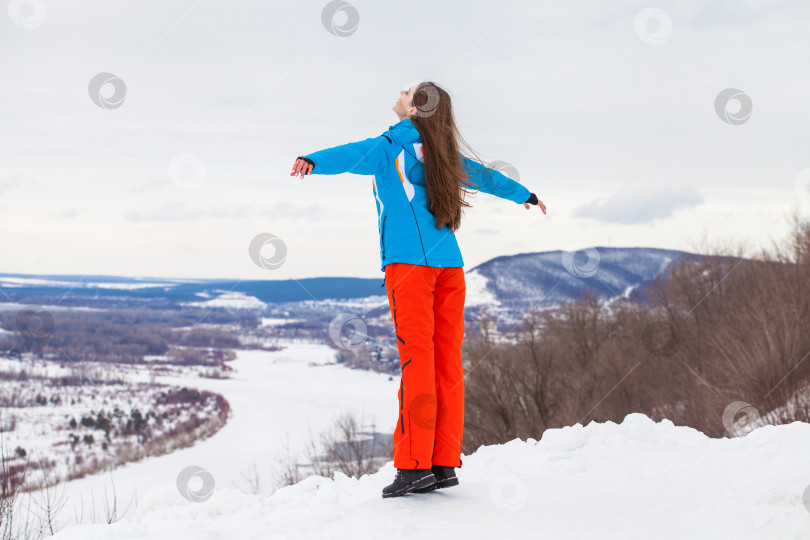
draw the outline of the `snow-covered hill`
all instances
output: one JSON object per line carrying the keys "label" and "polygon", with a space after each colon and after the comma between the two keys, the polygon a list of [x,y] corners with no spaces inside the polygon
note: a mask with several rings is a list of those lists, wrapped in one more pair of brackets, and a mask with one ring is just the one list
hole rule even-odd
{"label": "snow-covered hill", "polygon": [[266,496],[255,496],[224,486],[203,502],[190,502],[181,496],[173,480],[155,486],[140,497],[139,510],[130,518],[111,525],[75,526],[52,537],[57,540],[130,539],[180,539],[373,538],[515,538],[628,540],[633,539],[735,539],[810,539],[810,461],[806,460],[810,441],[810,424],[796,422],[780,426],[763,426],[740,438],[712,439],[691,428],[675,426],[667,420],[657,423],[640,414],[629,414],[620,425],[608,422],[546,430],[540,441],[516,439],[506,444],[482,447],[463,459],[463,466],[457,470],[461,485],[429,493],[382,500],[380,490],[394,478],[393,462],[389,461],[379,472],[356,479],[337,474],[332,479],[315,476]]}
{"label": "snow-covered hill", "polygon": [[667,273],[671,265],[681,260],[698,260],[699,255],[681,251],[653,248],[613,247],[590,247],[575,251],[548,251],[496,257],[469,270],[464,274],[468,284],[468,307],[472,312],[480,305],[487,305],[491,312],[504,319],[520,319],[522,314],[529,309],[556,306],[565,299],[579,299],[584,297],[586,291],[591,291],[599,301],[634,295],[643,298],[644,283]]}
{"label": "snow-covered hill", "polygon": [[[0,287],[10,290],[10,298],[49,297],[74,299],[77,303],[115,300],[168,301],[179,306],[223,307],[249,309],[263,309],[269,305],[290,302],[313,307],[334,306],[343,302],[345,309],[358,302],[370,304],[369,310],[387,302],[383,274],[374,279],[339,277],[323,277],[266,281],[252,280],[222,280],[138,278],[107,276],[18,275],[0,273]],[[472,268],[465,267],[465,279],[468,285],[466,306],[474,308],[487,304],[497,312],[504,311],[506,315],[524,311],[530,307],[554,306],[564,298],[581,298],[589,288],[601,299],[626,295],[643,283],[666,271],[670,264],[681,259],[696,259],[698,255],[680,251],[652,248],[614,247],[592,247],[574,251],[548,251],[496,257]]]}

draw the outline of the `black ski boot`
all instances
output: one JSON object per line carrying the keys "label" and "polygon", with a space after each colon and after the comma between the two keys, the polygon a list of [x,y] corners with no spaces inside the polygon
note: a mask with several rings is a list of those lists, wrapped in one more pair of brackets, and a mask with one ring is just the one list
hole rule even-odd
{"label": "black ski boot", "polygon": [[435,483],[422,488],[418,488],[413,490],[414,493],[423,493],[432,491],[438,489],[458,485],[459,481],[455,473],[454,467],[449,467],[434,465],[430,468],[436,479]]}
{"label": "black ski boot", "polygon": [[431,469],[397,469],[397,473],[394,482],[383,489],[382,494],[383,498],[394,497],[404,495],[416,489],[425,487],[434,483],[436,479]]}

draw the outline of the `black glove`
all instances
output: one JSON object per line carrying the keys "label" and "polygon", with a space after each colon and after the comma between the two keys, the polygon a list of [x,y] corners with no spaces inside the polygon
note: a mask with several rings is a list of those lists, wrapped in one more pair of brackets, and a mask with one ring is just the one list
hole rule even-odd
{"label": "black glove", "polygon": [[525,201],[525,203],[529,203],[535,205],[537,205],[539,201],[538,200],[537,196],[533,193],[531,193],[531,195],[527,201]]}

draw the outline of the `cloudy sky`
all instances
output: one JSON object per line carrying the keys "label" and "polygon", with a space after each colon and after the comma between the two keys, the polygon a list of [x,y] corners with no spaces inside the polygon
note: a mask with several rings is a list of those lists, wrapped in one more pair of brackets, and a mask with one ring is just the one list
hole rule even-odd
{"label": "cloudy sky", "polygon": [[[547,205],[548,214],[481,193],[471,196],[458,237],[467,269],[499,255],[594,246],[645,246],[692,250],[703,241],[763,247],[786,236],[791,209],[810,210],[807,188],[810,163],[810,3],[802,1],[663,1],[654,3],[632,0],[472,2],[468,1],[352,2],[341,7],[326,1],[251,2],[222,0],[25,2],[12,0],[0,18],[0,272],[252,279],[283,279],[322,276],[381,277],[375,208],[370,177],[347,175],[294,178],[288,175],[297,155],[379,135],[398,120],[391,109],[401,88],[415,80],[433,80],[449,91],[464,138],[486,159],[506,161],[518,169],[519,179]],[[283,266],[262,270],[249,258],[248,245],[261,232],[279,236],[288,250]]]}

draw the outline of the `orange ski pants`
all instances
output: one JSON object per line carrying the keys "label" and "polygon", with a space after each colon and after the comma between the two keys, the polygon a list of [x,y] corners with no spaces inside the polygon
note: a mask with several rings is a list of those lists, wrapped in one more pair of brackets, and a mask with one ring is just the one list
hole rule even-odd
{"label": "orange ski pants", "polygon": [[464,386],[462,364],[462,345],[464,333],[464,319],[463,312],[466,290],[463,267],[435,267],[402,263],[389,263],[384,270],[389,303],[395,328],[401,368],[401,383],[398,392],[399,413],[395,432],[393,436],[394,466],[401,469],[429,468],[433,465],[460,467],[464,417]]}

